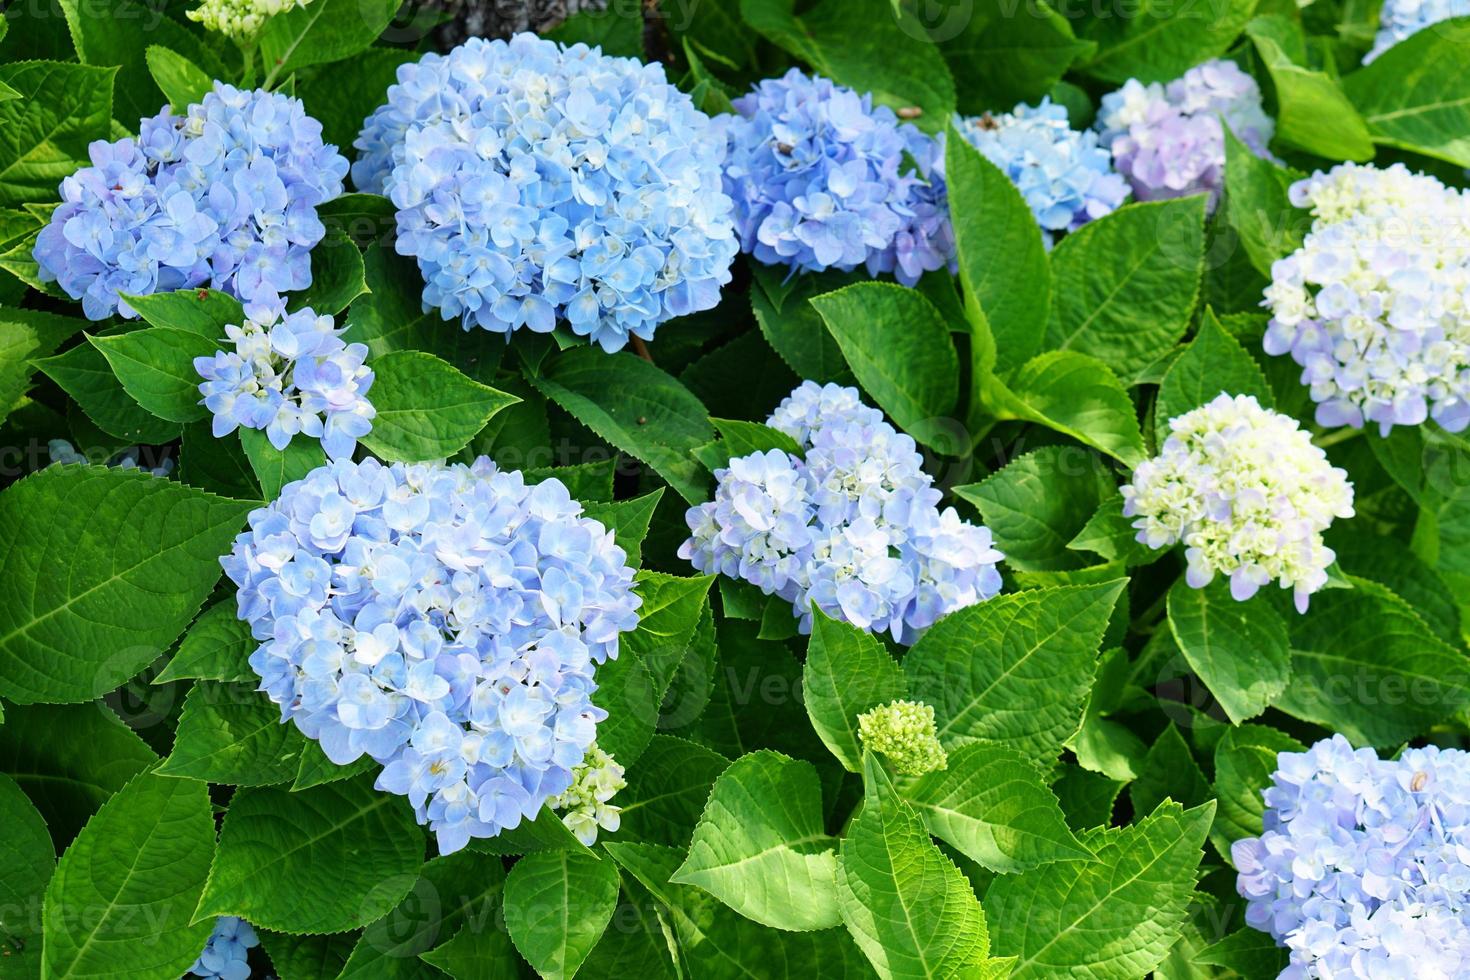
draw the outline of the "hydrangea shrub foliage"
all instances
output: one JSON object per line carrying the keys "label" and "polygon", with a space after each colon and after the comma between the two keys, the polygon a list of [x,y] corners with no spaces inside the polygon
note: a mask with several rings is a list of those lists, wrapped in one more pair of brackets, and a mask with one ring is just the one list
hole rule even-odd
{"label": "hydrangea shrub foliage", "polygon": [[0,37],[0,978],[498,980],[504,978],[1015,980],[1470,979],[1470,8],[1459,0],[1151,5],[845,0],[591,3],[547,34],[439,43],[443,4],[426,0],[48,0],[8,6]]}

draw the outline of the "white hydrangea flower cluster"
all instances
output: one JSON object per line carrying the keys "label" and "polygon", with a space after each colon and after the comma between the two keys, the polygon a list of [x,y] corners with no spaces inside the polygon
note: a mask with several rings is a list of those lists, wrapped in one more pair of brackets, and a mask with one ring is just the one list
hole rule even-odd
{"label": "white hydrangea flower cluster", "polygon": [[237,41],[249,41],[259,34],[268,18],[297,7],[305,7],[312,0],[204,0],[199,6],[187,11],[187,16],[210,30],[220,33]]}
{"label": "white hydrangea flower cluster", "polygon": [[627,786],[624,768],[594,742],[581,763],[573,769],[571,786],[562,794],[548,801],[550,808],[562,812],[562,822],[587,846],[595,844],[600,829],[614,834],[620,827],[620,808],[609,803],[613,796]]}
{"label": "white hydrangea flower cluster", "polygon": [[1302,368],[1302,382],[1310,387],[1319,425],[1360,427],[1375,421],[1385,436],[1394,425],[1418,425],[1432,418],[1450,432],[1470,426],[1470,196],[1429,176],[1415,174],[1399,163],[1385,169],[1347,163],[1293,184],[1290,193],[1293,204],[1311,210],[1314,225],[1297,251],[1275,263],[1263,303],[1273,313],[1263,344],[1268,354],[1289,354]]}
{"label": "white hydrangea flower cluster", "polygon": [[1182,542],[1187,546],[1187,584],[1202,589],[1218,573],[1228,576],[1233,597],[1243,602],[1272,580],[1293,591],[1298,611],[1306,611],[1310,595],[1325,586],[1335,555],[1323,542],[1322,533],[1335,518],[1353,517],[1353,490],[1344,470],[1334,467],[1292,417],[1262,407],[1253,396],[1221,394],[1208,404],[1169,421],[1170,434],[1158,456],[1139,465],[1130,484],[1122,488],[1125,516],[1136,517],[1137,540],[1154,549]]}
{"label": "white hydrangea flower cluster", "polygon": [[736,577],[791,602],[802,631],[810,631],[813,603],[826,614],[875,633],[888,632],[900,643],[911,643],[945,613],[985,600],[999,591],[1001,580],[994,564],[1001,558],[986,527],[964,522],[953,508],[939,510],[940,491],[933,487],[913,439],[894,430],[875,409],[863,405],[856,390],[807,381],[792,393],[769,419],[769,425],[791,436],[801,446],[805,459],[775,449],[737,458],[715,473],[718,484],[714,500],[690,509],[685,517],[692,534],[678,552],[702,571]]}

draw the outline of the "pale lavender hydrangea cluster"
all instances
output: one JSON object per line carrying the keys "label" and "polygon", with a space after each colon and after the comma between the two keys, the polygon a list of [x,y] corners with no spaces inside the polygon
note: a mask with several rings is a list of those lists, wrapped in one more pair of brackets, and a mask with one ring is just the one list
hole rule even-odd
{"label": "pale lavender hydrangea cluster", "polygon": [[1296,252],[1275,262],[1263,303],[1273,313],[1263,342],[1267,354],[1289,354],[1302,368],[1301,381],[1310,387],[1319,425],[1361,427],[1373,421],[1385,435],[1396,425],[1418,425],[1431,418],[1451,432],[1470,427],[1470,195],[1398,164],[1384,169],[1347,163],[1293,184],[1289,194],[1294,205],[1312,210],[1313,226]]}
{"label": "pale lavender hydrangea cluster", "polygon": [[220,438],[240,427],[263,430],[276,450],[284,450],[297,432],[319,439],[331,459],[351,459],[358,439],[369,432],[376,412],[366,397],[375,375],[364,363],[369,349],[362,343],[345,344],[331,316],[315,314],[309,307],[289,314],[277,305],[247,305],[244,323],[226,326],[226,340],[234,349],[194,359],[194,367],[204,381],[198,386],[205,404],[213,414],[213,434]]}
{"label": "pale lavender hydrangea cluster", "polygon": [[259,945],[259,939],[250,924],[242,919],[232,916],[223,916],[216,919],[213,931],[205,947],[187,973],[192,976],[222,980],[249,980],[251,972],[248,962],[249,950]]}
{"label": "pale lavender hydrangea cluster", "polygon": [[1470,16],[1470,0],[1385,0],[1380,11],[1380,27],[1375,37],[1373,47],[1363,58],[1364,65],[1370,63],[1396,44],[1426,28],[1450,18]]}
{"label": "pale lavender hydrangea cluster", "polygon": [[502,471],[483,457],[472,466],[337,461],[285,487],[277,501],[255,512],[222,565],[238,587],[239,614],[261,644],[249,659],[265,693],[340,766],[367,754],[383,766],[376,787],[407,797],[446,853],[535,817],[545,802],[567,792],[606,712],[591,703],[597,665],[617,656],[620,633],[636,628],[641,598],[632,590],[634,573],[610,530],[588,517],[556,478],[529,487],[519,472]]}
{"label": "pale lavender hydrangea cluster", "polygon": [[34,254],[42,281],[56,281],[70,297],[81,300],[86,316],[97,321],[118,312],[129,318],[137,315],[118,294],[144,295],[203,285],[223,290],[247,302],[276,302],[282,292],[306,288],[312,281],[310,251],[326,235],[316,207],[340,195],[349,164],[332,145],[323,145],[321,123],[306,115],[301,102],[278,93],[242,90],[219,83],[183,116],[164,111],[141,122],[138,138],[93,142],[89,148],[91,163],[61,182],[62,202],[37,238]]}
{"label": "pale lavender hydrangea cluster", "polygon": [[1153,201],[1209,192],[1213,207],[1222,188],[1225,163],[1224,125],[1259,157],[1272,158],[1267,147],[1274,133],[1274,123],[1262,109],[1260,89],[1254,79],[1229,60],[1211,60],[1193,68],[1167,85],[1130,80],[1120,89],[1103,97],[1096,124],[1102,145],[1110,149],[1116,169],[1128,180],[1138,200]]}
{"label": "pale lavender hydrangea cluster", "polygon": [[1335,555],[1321,536],[1335,518],[1353,517],[1353,489],[1344,470],[1335,467],[1292,417],[1262,407],[1253,396],[1220,394],[1208,404],[1168,421],[1169,434],[1157,456],[1138,465],[1131,483],[1122,487],[1125,517],[1133,517],[1138,541],[1154,549],[1184,542],[1188,566],[1185,579],[1192,588],[1204,588],[1218,573],[1228,576],[1233,597],[1244,602],[1272,580],[1293,591],[1297,610],[1305,612],[1311,595],[1325,586]]}
{"label": "pale lavender hydrangea cluster", "polygon": [[1265,790],[1264,834],[1233,843],[1232,860],[1238,870],[1238,891],[1248,902],[1246,921],[1290,949],[1290,966],[1279,975],[1284,980],[1361,978],[1365,980],[1459,980],[1470,975],[1470,755],[1458,749],[1409,748],[1397,760],[1381,760],[1371,748],[1356,749],[1340,734],[1299,753],[1281,752],[1271,786]]}
{"label": "pale lavender hydrangea cluster", "polygon": [[737,251],[729,198],[720,190],[723,149],[716,126],[665,78],[663,66],[608,56],[581,43],[567,47],[523,33],[508,41],[473,38],[446,55],[427,53],[419,62],[402,66],[384,104],[370,116],[354,145],[362,152],[352,172],[358,189],[388,195],[397,209],[397,252],[416,258],[425,281],[424,310],[437,309],[444,319],[509,335],[519,328],[548,333],[561,321],[610,352],[624,347],[632,336],[650,340],[660,322],[715,307]]}
{"label": "pale lavender hydrangea cluster", "polygon": [[761,81],[752,92],[734,101],[736,115],[723,118],[728,133],[729,157],[725,169],[725,187],[734,201],[741,248],[763,263],[809,272],[865,266],[870,274],[891,273],[903,284],[913,285],[924,273],[953,265],[956,244],[948,210],[943,140],[927,136],[910,123],[901,123],[891,108],[873,105],[872,97],[792,68],[783,78]]}
{"label": "pale lavender hydrangea cluster", "polygon": [[877,411],[863,405],[855,389],[805,382],[770,416],[769,425],[791,436],[802,448],[805,459],[776,450],[736,458],[715,473],[718,484],[714,500],[689,509],[685,518],[692,533],[678,553],[701,571],[738,578],[791,602],[804,632],[811,628],[811,605],[864,630],[889,634],[898,642],[911,643],[945,613],[991,598],[1001,587],[990,530],[962,521],[954,509],[938,510],[941,493],[932,486],[913,439],[894,430]]}
{"label": "pale lavender hydrangea cluster", "polygon": [[1129,185],[1113,170],[1111,154],[1099,144],[1096,132],[1071,129],[1066,108],[1045,99],[1036,107],[1019,103],[1011,113],[983,115],[958,121],[958,127],[963,136],[1013,181],[1036,217],[1048,246],[1055,234],[1073,230],[1120,207],[1129,194]]}

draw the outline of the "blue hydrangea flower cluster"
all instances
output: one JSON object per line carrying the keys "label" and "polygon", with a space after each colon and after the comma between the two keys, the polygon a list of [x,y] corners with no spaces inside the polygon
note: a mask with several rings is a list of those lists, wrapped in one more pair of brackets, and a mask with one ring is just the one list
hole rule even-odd
{"label": "blue hydrangea flower cluster", "polygon": [[1470,754],[1456,749],[1410,748],[1395,760],[1381,760],[1371,748],[1356,749],[1340,734],[1299,753],[1281,752],[1271,786],[1265,790],[1264,834],[1232,844],[1232,860],[1239,872],[1237,890],[1247,901],[1247,923],[1269,934],[1290,950],[1290,966],[1279,975],[1290,980],[1313,978],[1389,978],[1450,980],[1470,976]]}
{"label": "blue hydrangea flower cluster", "polygon": [[1375,37],[1373,47],[1363,58],[1364,65],[1370,63],[1396,44],[1429,26],[1454,17],[1470,16],[1470,0],[1385,0],[1380,11],[1380,27]]}
{"label": "blue hydrangea flower cluster", "polygon": [[1396,425],[1418,425],[1432,418],[1450,432],[1470,427],[1470,318],[1466,314],[1466,297],[1470,295],[1470,195],[1398,164],[1384,169],[1347,163],[1293,184],[1289,193],[1294,204],[1311,210],[1314,224],[1296,252],[1275,262],[1263,303],[1272,312],[1263,347],[1271,355],[1289,354],[1302,368],[1301,381],[1309,386],[1319,425],[1360,427],[1374,421],[1385,435]]}
{"label": "blue hydrangea flower cluster", "polygon": [[1111,153],[1099,144],[1096,132],[1078,131],[1070,127],[1066,108],[1044,99],[1037,107],[1019,103],[1011,113],[985,115],[959,120],[958,127],[963,136],[1013,181],[1034,213],[1049,246],[1055,234],[1073,230],[1120,207],[1130,192],[1127,182],[1113,170]]}
{"label": "blue hydrangea flower cluster", "polygon": [[397,207],[398,253],[416,258],[425,281],[424,308],[473,327],[509,334],[519,328],[548,333],[561,321],[610,352],[624,347],[632,336],[650,340],[660,322],[715,307],[738,248],[730,216],[731,202],[721,190],[722,145],[712,121],[666,80],[662,67],[521,34],[508,41],[473,38],[447,55],[430,54],[401,68],[384,104],[371,115],[354,145],[362,152],[352,172],[358,189],[387,194]]}
{"label": "blue hydrangea flower cluster", "polygon": [[1224,125],[1257,155],[1273,160],[1267,146],[1274,133],[1274,123],[1262,109],[1260,89],[1254,79],[1229,60],[1212,60],[1196,66],[1166,86],[1156,82],[1145,85],[1131,78],[1121,89],[1104,96],[1095,124],[1102,144],[1111,151],[1116,169],[1129,181],[1138,200],[1148,201],[1175,198],[1208,192],[1212,208],[1222,189],[1225,161]]}
{"label": "blue hydrangea flower cluster", "polygon": [[803,631],[810,631],[813,603],[826,614],[908,645],[943,615],[994,596],[1002,585],[989,529],[962,521],[953,507],[939,511],[940,491],[933,487],[913,439],[894,430],[877,411],[863,405],[855,389],[804,382],[773,414],[768,423],[799,442],[805,459],[776,450],[735,458],[715,473],[718,484],[714,500],[689,509],[685,517],[692,534],[678,553],[701,571],[738,578],[791,602]]}
{"label": "blue hydrangea flower cluster", "polygon": [[568,790],[606,712],[592,704],[595,666],[617,656],[620,633],[636,628],[641,598],[632,590],[634,573],[610,530],[587,516],[558,479],[528,487],[519,471],[502,471],[484,457],[472,466],[336,461],[285,487],[277,501],[255,512],[222,565],[238,587],[239,614],[260,644],[249,662],[282,714],[342,766],[366,754],[383,766],[376,787],[406,797],[436,835],[442,854],[459,850],[473,837],[491,837],[536,815],[544,803]]}
{"label": "blue hydrangea flower cluster", "polygon": [[[163,458],[157,466],[145,466],[141,461],[140,447],[130,447],[101,461],[106,466],[122,469],[137,469],[155,477],[166,478],[173,472],[174,460],[171,456]],[[93,460],[77,450],[70,441],[60,438],[48,440],[48,454],[51,465],[91,464]]]}
{"label": "blue hydrangea flower cluster", "polygon": [[222,980],[249,980],[251,972],[248,962],[249,950],[259,945],[258,937],[249,923],[235,916],[222,916],[217,919],[212,933],[204,949],[188,971],[189,975]]}
{"label": "blue hydrangea flower cluster", "polygon": [[344,343],[331,315],[317,315],[310,307],[288,314],[278,305],[247,305],[245,323],[226,326],[226,340],[234,349],[195,359],[194,367],[204,381],[198,386],[205,404],[213,414],[213,434],[220,438],[240,427],[264,430],[273,447],[283,451],[298,432],[319,439],[331,459],[350,459],[358,439],[370,432],[375,411],[366,396],[375,376],[365,364],[367,345]]}
{"label": "blue hydrangea flower cluster", "polygon": [[956,245],[948,211],[943,140],[929,137],[909,123],[901,123],[891,108],[874,105],[871,98],[820,77],[812,78],[793,68],[783,78],[761,81],[750,94],[733,101],[737,115],[723,117],[730,145],[724,185],[734,201],[741,248],[765,264],[789,266],[796,271],[852,270],[864,264],[870,274],[891,273],[905,285],[913,285],[923,273],[953,265]]}
{"label": "blue hydrangea flower cluster", "polygon": [[165,110],[141,123],[139,137],[93,142],[89,148],[91,163],[61,183],[62,202],[37,238],[34,254],[43,281],[56,281],[70,297],[81,300],[87,318],[100,321],[117,312],[130,318],[137,315],[118,294],[144,295],[204,285],[223,290],[247,302],[274,302],[286,291],[303,289],[312,282],[310,251],[326,235],[316,207],[340,195],[349,164],[333,146],[323,144],[321,123],[307,115],[300,101],[275,92],[245,91],[219,83],[183,116]]}
{"label": "blue hydrangea flower cluster", "polygon": [[1325,586],[1336,554],[1324,544],[1323,533],[1335,518],[1353,517],[1353,488],[1344,470],[1333,466],[1293,417],[1262,407],[1254,396],[1220,394],[1210,402],[1168,422],[1168,435],[1157,456],[1138,465],[1130,484],[1123,486],[1124,516],[1134,518],[1138,541],[1154,549],[1185,543],[1187,564],[1186,581],[1193,588],[1203,588],[1219,573],[1228,577],[1233,598],[1244,602],[1272,580],[1293,591],[1296,608],[1305,613],[1311,595]]}

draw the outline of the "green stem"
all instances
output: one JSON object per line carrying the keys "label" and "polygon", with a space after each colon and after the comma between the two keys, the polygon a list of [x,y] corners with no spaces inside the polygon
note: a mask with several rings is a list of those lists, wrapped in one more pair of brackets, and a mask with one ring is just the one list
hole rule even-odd
{"label": "green stem", "polygon": [[[256,64],[256,53],[258,46],[256,42],[252,40],[246,44],[241,44],[240,48],[243,56],[242,87],[251,88],[255,87]],[[267,78],[267,87],[271,81]]]}
{"label": "green stem", "polygon": [[1314,443],[1320,448],[1324,449],[1366,434],[1366,428],[1343,427],[1335,431],[1326,433],[1320,433],[1313,437]]}

